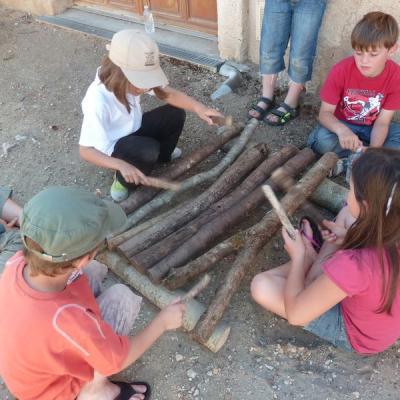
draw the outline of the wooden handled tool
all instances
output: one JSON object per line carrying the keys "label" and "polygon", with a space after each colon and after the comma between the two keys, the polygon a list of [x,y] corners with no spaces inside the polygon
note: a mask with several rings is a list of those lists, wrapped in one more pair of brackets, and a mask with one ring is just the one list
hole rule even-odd
{"label": "wooden handled tool", "polygon": [[210,282],[211,278],[208,274],[205,274],[202,279],[189,290],[182,298],[182,302],[186,302],[198,296],[200,293],[202,291],[207,287]]}
{"label": "wooden handled tool", "polygon": [[280,220],[283,226],[286,230],[291,238],[294,239],[295,237],[295,229],[291,223],[287,215],[271,187],[272,186],[266,185],[262,185],[262,189],[265,195],[271,204]]}
{"label": "wooden handled tool", "polygon": [[[287,171],[281,166],[272,173],[271,178],[276,185],[287,192],[294,186],[296,182],[293,177],[289,175]],[[310,216],[314,220],[316,224],[322,226],[322,222],[325,218],[317,207],[313,204],[310,201],[306,200],[301,207],[304,213]]]}
{"label": "wooden handled tool", "polygon": [[210,116],[211,120],[212,118],[213,123],[221,127],[223,126],[230,127],[233,125],[233,120],[232,116],[228,115],[230,116]]}
{"label": "wooden handled tool", "polygon": [[181,184],[179,183],[173,182],[158,178],[151,177],[147,176],[147,181],[148,179],[149,185],[147,186],[151,186],[153,187],[167,190],[178,191],[180,188]]}

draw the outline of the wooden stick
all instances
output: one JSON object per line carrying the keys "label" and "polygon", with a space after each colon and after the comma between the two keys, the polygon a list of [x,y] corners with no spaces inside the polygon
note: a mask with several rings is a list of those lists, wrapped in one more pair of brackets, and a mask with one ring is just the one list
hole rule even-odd
{"label": "wooden stick", "polygon": [[311,196],[311,200],[320,206],[325,208],[331,211],[336,214],[342,209],[344,205],[347,198],[348,189],[343,186],[336,183],[329,179],[324,179],[320,186],[319,186]]}
{"label": "wooden stick", "polygon": [[263,184],[262,189],[265,195],[271,204],[278,216],[282,224],[288,233],[291,238],[294,239],[296,231],[289,219],[270,185],[264,185]]}
{"label": "wooden stick", "polygon": [[221,127],[223,126],[230,127],[233,125],[233,119],[231,115],[225,117],[223,116],[212,116],[210,117],[214,124],[215,124]]}
{"label": "wooden stick", "polygon": [[[238,288],[246,272],[254,263],[259,252],[277,231],[280,225],[280,220],[275,212],[270,211],[260,222],[247,231],[247,237],[245,246],[240,253],[225,278],[217,293],[206,312],[202,317],[201,321],[197,324],[195,334],[198,340],[203,340],[208,337],[222,317],[224,312],[230,303],[232,297]],[[333,153],[326,153],[321,158],[283,198],[281,203],[285,211],[288,215],[292,215],[302,203],[305,199],[309,197],[327,175],[329,171],[335,164],[337,160],[337,155]]]}
{"label": "wooden stick", "polygon": [[195,298],[196,297],[207,287],[211,280],[210,276],[206,273],[201,280],[195,285],[182,297],[182,302],[186,302]]}
{"label": "wooden stick", "polygon": [[[148,278],[135,270],[132,266],[128,264],[126,260],[114,252],[105,251],[97,256],[97,259],[107,265],[114,273],[140,293],[159,308],[164,308],[178,297],[183,295],[181,293],[172,292],[160,286],[153,285]],[[217,325],[215,329],[207,340],[203,341],[197,338],[198,341],[213,352],[219,351],[225,343],[230,333],[230,328],[225,322]],[[196,300],[192,299],[186,303],[186,310],[183,321],[183,329],[187,331],[192,331],[195,327],[201,316],[204,312],[206,308],[203,304]]]}
{"label": "wooden stick", "polygon": [[180,183],[168,181],[164,179],[147,176],[147,180],[149,184],[148,186],[155,187],[153,188],[158,188],[168,190],[177,191],[180,189],[181,185]]}

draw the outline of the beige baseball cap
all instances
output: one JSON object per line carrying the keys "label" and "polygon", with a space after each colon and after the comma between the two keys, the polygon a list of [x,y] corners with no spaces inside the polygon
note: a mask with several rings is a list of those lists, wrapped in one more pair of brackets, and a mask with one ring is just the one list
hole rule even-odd
{"label": "beige baseball cap", "polygon": [[113,63],[120,67],[122,71],[131,84],[140,89],[150,89],[156,87],[162,87],[168,85],[168,80],[160,66],[159,57],[159,50],[157,44],[147,35],[143,32],[130,29],[126,29],[118,32],[114,34],[110,45],[106,45],[109,52],[109,57]]}

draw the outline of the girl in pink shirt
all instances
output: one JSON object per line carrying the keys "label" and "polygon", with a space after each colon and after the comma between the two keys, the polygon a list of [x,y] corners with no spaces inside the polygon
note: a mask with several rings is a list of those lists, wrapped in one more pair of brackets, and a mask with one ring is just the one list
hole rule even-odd
{"label": "girl in pink shirt", "polygon": [[322,231],[325,241],[319,253],[315,252],[311,242],[312,230],[307,220],[303,220],[303,234],[297,230],[295,239],[290,238],[284,229],[282,233],[290,260],[285,264],[255,276],[251,285],[251,293],[256,302],[266,309],[288,320],[290,324],[302,326],[307,330],[343,349],[363,354],[374,354],[385,350],[400,337],[400,305],[399,266],[400,218],[400,150],[370,147],[353,165],[351,182],[346,206],[339,214],[335,222],[323,221],[327,230]]}

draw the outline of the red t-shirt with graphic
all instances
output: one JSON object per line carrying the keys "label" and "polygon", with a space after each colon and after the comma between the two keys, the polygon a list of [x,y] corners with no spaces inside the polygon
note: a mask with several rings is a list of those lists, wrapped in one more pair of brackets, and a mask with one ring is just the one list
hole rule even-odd
{"label": "red t-shirt with graphic", "polygon": [[340,120],[353,124],[370,126],[374,123],[382,109],[389,110],[400,110],[400,66],[391,60],[387,61],[384,69],[381,74],[376,77],[370,78],[361,74],[357,67],[353,55],[334,65],[329,74],[321,90],[320,96],[321,100],[329,104],[336,105],[335,116]]}

